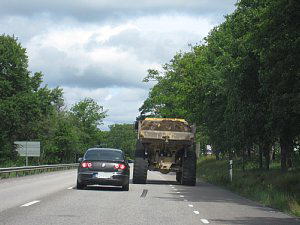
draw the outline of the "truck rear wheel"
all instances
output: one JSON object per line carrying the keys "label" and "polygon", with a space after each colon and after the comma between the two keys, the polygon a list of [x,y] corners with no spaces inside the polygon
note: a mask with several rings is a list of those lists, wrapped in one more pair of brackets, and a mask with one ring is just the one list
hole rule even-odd
{"label": "truck rear wheel", "polygon": [[176,172],[176,181],[180,183],[181,183],[182,176],[182,172]]}
{"label": "truck rear wheel", "polygon": [[147,175],[148,165],[147,160],[143,158],[135,158],[134,164],[133,177],[133,183],[136,184],[145,184],[147,179]]}
{"label": "truck rear wheel", "polygon": [[136,146],[135,157],[138,158],[136,157],[140,158],[144,158],[145,156],[145,149],[143,145],[140,141],[137,141]]}
{"label": "truck rear wheel", "polygon": [[196,155],[194,151],[187,151],[187,157],[185,157],[183,158],[182,167],[182,171],[181,184],[191,186],[195,186],[196,182]]}

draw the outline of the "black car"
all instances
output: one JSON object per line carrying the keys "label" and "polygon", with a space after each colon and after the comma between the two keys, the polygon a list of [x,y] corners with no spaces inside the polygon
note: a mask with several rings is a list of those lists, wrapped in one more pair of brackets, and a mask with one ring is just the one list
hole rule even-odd
{"label": "black car", "polygon": [[77,183],[77,189],[82,189],[89,185],[96,185],[94,184],[103,185],[122,186],[122,190],[127,191],[129,190],[129,182],[130,168],[128,163],[125,159],[124,152],[123,154],[122,150],[106,148],[92,148],[87,150],[83,158],[79,159],[80,164],[78,168]]}

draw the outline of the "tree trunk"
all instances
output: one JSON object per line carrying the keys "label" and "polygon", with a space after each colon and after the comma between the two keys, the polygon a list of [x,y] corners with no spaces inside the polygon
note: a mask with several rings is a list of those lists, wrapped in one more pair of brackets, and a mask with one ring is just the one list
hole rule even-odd
{"label": "tree trunk", "polygon": [[286,142],[284,138],[280,138],[280,142],[281,154],[281,170],[284,172],[288,171],[287,170],[287,146]]}
{"label": "tree trunk", "polygon": [[289,143],[287,151],[287,166],[288,168],[292,168],[293,167],[292,158],[293,144],[294,143]]}
{"label": "tree trunk", "polygon": [[280,136],[280,140],[281,156],[281,169],[282,171],[286,171],[293,166],[292,164],[292,160],[293,142],[293,137],[290,130],[290,126],[287,126],[287,123],[286,126],[283,130]]}
{"label": "tree trunk", "polygon": [[216,160],[220,160],[219,153],[220,152],[216,152],[215,154],[216,158]]}
{"label": "tree trunk", "polygon": [[265,165],[265,169],[268,170],[269,170],[270,160],[270,153],[271,145],[267,143],[264,144],[264,149]]}
{"label": "tree trunk", "polygon": [[270,155],[269,153],[270,161],[271,163],[274,159],[275,147],[273,144],[270,149]]}
{"label": "tree trunk", "polygon": [[242,153],[242,170],[245,171],[245,149],[243,146]]}
{"label": "tree trunk", "polygon": [[262,169],[263,169],[263,152],[262,145],[259,145],[259,168]]}
{"label": "tree trunk", "polygon": [[247,152],[247,156],[250,161],[251,159],[251,149],[248,145]]}

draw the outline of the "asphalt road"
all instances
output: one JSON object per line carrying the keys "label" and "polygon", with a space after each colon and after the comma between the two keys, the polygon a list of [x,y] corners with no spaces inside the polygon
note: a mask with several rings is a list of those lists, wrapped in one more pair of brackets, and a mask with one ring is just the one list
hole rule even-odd
{"label": "asphalt road", "polygon": [[76,170],[70,170],[10,179],[0,180],[0,225],[39,225],[82,224],[94,225],[98,224],[109,225],[141,225],[145,224],[172,225],[215,224],[238,224],[277,225],[300,224],[300,219],[284,214],[273,209],[261,206],[253,202],[215,186],[200,182],[194,187],[181,186],[176,183],[174,175],[165,175],[155,172],[148,172],[148,184],[144,185],[130,184],[130,192],[121,191],[118,187],[91,186],[84,190],[75,189]]}

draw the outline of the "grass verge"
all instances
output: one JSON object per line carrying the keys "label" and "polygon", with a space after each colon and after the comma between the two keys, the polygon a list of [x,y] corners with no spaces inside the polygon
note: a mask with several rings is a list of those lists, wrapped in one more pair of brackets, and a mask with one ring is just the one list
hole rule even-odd
{"label": "grass verge", "polygon": [[199,159],[197,169],[197,176],[210,183],[215,184],[230,189],[230,190],[250,199],[257,201],[266,206],[269,206],[290,214],[300,217],[300,170],[295,170],[284,173],[282,173],[278,167],[274,166],[268,171],[262,171],[257,169],[249,168],[244,172],[243,172],[239,163],[234,163],[233,176],[233,181],[230,183],[229,174],[229,165],[228,161],[222,160],[217,160],[212,157],[208,157]]}

